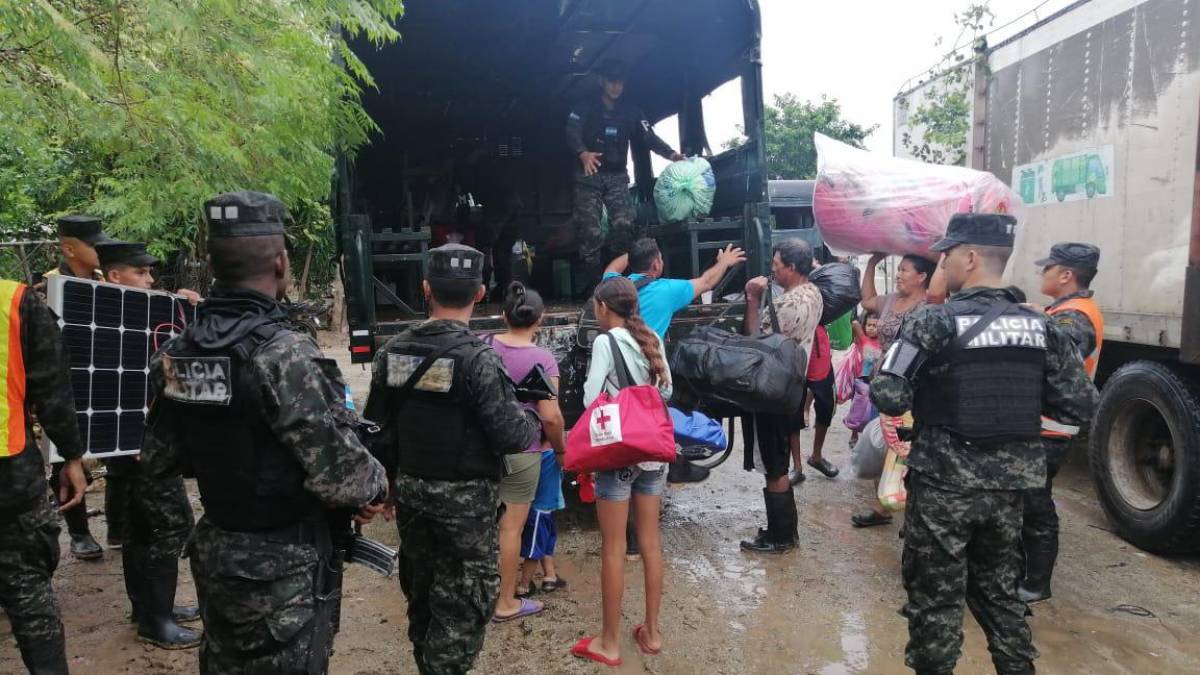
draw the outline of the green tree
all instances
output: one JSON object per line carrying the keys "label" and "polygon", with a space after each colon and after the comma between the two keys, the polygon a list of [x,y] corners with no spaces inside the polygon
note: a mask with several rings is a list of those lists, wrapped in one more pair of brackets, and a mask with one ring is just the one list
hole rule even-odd
{"label": "green tree", "polygon": [[401,0],[31,0],[0,3],[0,149],[0,237],[43,232],[55,213],[76,209],[103,216],[114,234],[148,242],[155,253],[198,252],[203,226],[200,205],[210,195],[235,188],[270,191],[292,206],[327,199],[336,153],[353,153],[376,128],[359,104],[361,87],[374,85],[364,65],[349,49],[348,40],[363,36],[379,45],[399,37],[392,23],[404,11]]}
{"label": "green tree", "polygon": [[[836,98],[830,99],[823,95],[819,103],[799,100],[793,93],[774,95],[774,104],[765,106],[764,129],[767,172],[771,179],[814,179],[817,174],[817,159],[813,134],[818,132],[845,143],[861,148],[865,139],[877,129],[878,125],[867,127],[843,119],[841,106]],[[727,149],[737,147],[745,142],[745,138],[737,138],[724,142],[723,147]]]}
{"label": "green tree", "polygon": [[[954,47],[944,54],[919,84],[921,99],[915,109],[909,110],[908,121],[910,130],[901,135],[901,144],[917,159],[931,163],[964,165],[968,155],[968,137],[971,121],[971,106],[976,65],[986,58],[986,41],[983,33],[995,20],[987,2],[968,5],[966,10],[955,15],[955,22],[960,28],[959,37]],[[969,33],[973,53],[969,57],[958,45],[958,40]],[[899,99],[898,105],[910,109],[911,103],[906,96]]]}

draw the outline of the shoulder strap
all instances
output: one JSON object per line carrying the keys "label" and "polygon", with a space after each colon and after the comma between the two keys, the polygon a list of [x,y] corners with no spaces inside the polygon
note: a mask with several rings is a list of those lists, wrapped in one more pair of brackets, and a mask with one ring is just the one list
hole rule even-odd
{"label": "shoulder strap", "polygon": [[232,350],[242,361],[248,361],[257,349],[271,340],[280,332],[286,329],[286,325],[279,323],[264,323],[256,327],[233,346]]}
{"label": "shoulder strap", "polygon": [[780,334],[781,332],[780,324],[778,319],[776,309],[773,302],[772,285],[768,279],[765,298],[774,334]]}
{"label": "shoulder strap", "polygon": [[636,290],[639,291],[641,290],[657,279],[646,276],[645,276],[633,282]]}
{"label": "shoulder strap", "polygon": [[633,386],[634,382],[617,340],[611,333],[606,332],[605,335],[609,340],[614,362],[614,369],[616,372],[619,388],[624,389],[628,387]]}

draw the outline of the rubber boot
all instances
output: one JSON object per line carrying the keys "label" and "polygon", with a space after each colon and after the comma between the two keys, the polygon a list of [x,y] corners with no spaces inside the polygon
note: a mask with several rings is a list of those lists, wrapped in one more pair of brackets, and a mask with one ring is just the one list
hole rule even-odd
{"label": "rubber boot", "polygon": [[62,515],[67,527],[70,540],[70,553],[79,560],[96,560],[103,557],[103,549],[90,533],[88,525],[86,497],[76,506],[66,511]]}
{"label": "rubber boot", "polygon": [[187,649],[199,647],[201,634],[176,624],[172,612],[178,577],[177,563],[173,558],[169,562],[157,565],[145,564],[143,577],[138,585],[137,622],[138,639],[168,650]]}
{"label": "rubber boot", "polygon": [[1019,582],[1017,592],[1019,599],[1028,604],[1042,601],[1051,598],[1051,579],[1058,552],[1057,536],[1050,537],[1042,536],[1032,537],[1026,536],[1023,541],[1025,564],[1025,577]]}
{"label": "rubber boot", "polygon": [[40,644],[30,650],[22,649],[22,659],[31,675],[70,675],[65,654],[65,644],[60,640],[53,640],[46,643]]}
{"label": "rubber boot", "polygon": [[[130,622],[138,623],[140,612],[139,583],[146,576],[141,562],[142,557],[138,546],[130,546],[122,556],[123,576],[127,593],[131,606]],[[191,623],[201,619],[198,607],[187,605],[183,606],[175,605],[172,609],[172,617],[176,623]]]}
{"label": "rubber boot", "polygon": [[667,483],[693,483],[705,481],[711,473],[708,469],[697,466],[686,460],[682,459],[678,459],[669,465],[667,476]]}
{"label": "rubber boot", "polygon": [[121,547],[128,538],[126,517],[129,497],[129,479],[122,476],[107,476],[106,480],[105,493],[105,512],[107,524],[107,544],[110,549]]}
{"label": "rubber boot", "polygon": [[742,541],[740,546],[743,551],[766,553],[782,553],[796,547],[798,518],[794,500],[794,493],[792,489],[780,493],[770,492],[764,488],[763,492],[767,518],[767,529],[759,531],[758,536],[752,541]]}

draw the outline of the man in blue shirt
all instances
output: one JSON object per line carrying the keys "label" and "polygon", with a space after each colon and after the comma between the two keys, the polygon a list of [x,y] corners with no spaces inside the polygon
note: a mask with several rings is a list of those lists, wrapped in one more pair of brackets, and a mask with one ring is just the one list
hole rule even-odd
{"label": "man in blue shirt", "polygon": [[730,245],[717,254],[716,262],[698,278],[687,280],[661,278],[664,268],[664,260],[656,241],[651,238],[643,238],[634,242],[628,253],[613,260],[604,271],[603,278],[621,275],[628,269],[630,279],[639,287],[639,304],[641,316],[647,325],[665,340],[667,331],[674,314],[686,307],[701,294],[714,289],[729,269],[745,261],[746,255],[743,250]]}
{"label": "man in blue shirt", "polygon": [[[714,289],[728,270],[747,260],[744,251],[731,245],[718,252],[715,263],[699,277],[691,280],[663,279],[664,260],[656,241],[651,238],[643,238],[634,242],[629,251],[615,259],[605,268],[603,279],[629,272],[629,277],[638,289],[640,313],[645,323],[665,341],[667,332],[674,314],[685,308],[699,296]],[[709,471],[680,458],[669,466],[668,483],[700,482],[707,478]],[[637,542],[630,536],[627,542],[628,553],[636,556]],[[626,532],[634,532],[630,526]]]}

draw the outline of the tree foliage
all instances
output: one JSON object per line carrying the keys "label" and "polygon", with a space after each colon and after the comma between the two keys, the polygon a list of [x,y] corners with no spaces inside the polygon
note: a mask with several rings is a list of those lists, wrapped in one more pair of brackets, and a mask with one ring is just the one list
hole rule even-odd
{"label": "tree foliage", "polygon": [[0,3],[0,151],[0,237],[44,236],[54,214],[73,210],[103,216],[115,235],[148,242],[155,253],[196,252],[203,226],[200,204],[212,194],[235,189],[254,189],[276,193],[289,207],[328,197],[335,153],[361,147],[375,127],[360,105],[361,86],[374,86],[370,76],[346,42],[361,35],[378,44],[398,38],[392,23],[403,11],[402,0],[28,0]]}
{"label": "tree foliage", "polygon": [[[765,106],[764,129],[767,173],[771,179],[814,179],[817,174],[817,158],[814,142],[814,133],[818,132],[861,149],[867,137],[877,129],[878,125],[867,127],[845,120],[838,100],[822,96],[820,102],[801,101],[793,94],[774,95],[774,104]],[[745,142],[745,138],[735,138],[722,144],[727,149],[737,147]]]}
{"label": "tree foliage", "polygon": [[[960,27],[959,39],[969,32],[971,36],[972,55],[968,57],[961,49],[953,48],[945,54],[920,83],[922,85],[920,102],[908,115],[909,130],[903,133],[900,140],[904,147],[917,159],[931,163],[964,165],[968,155],[968,137],[970,129],[975,67],[985,56],[986,42],[982,34],[995,20],[987,2],[970,4],[965,11],[955,14],[955,24]],[[912,106],[907,98],[901,98],[899,105],[906,107]]]}

